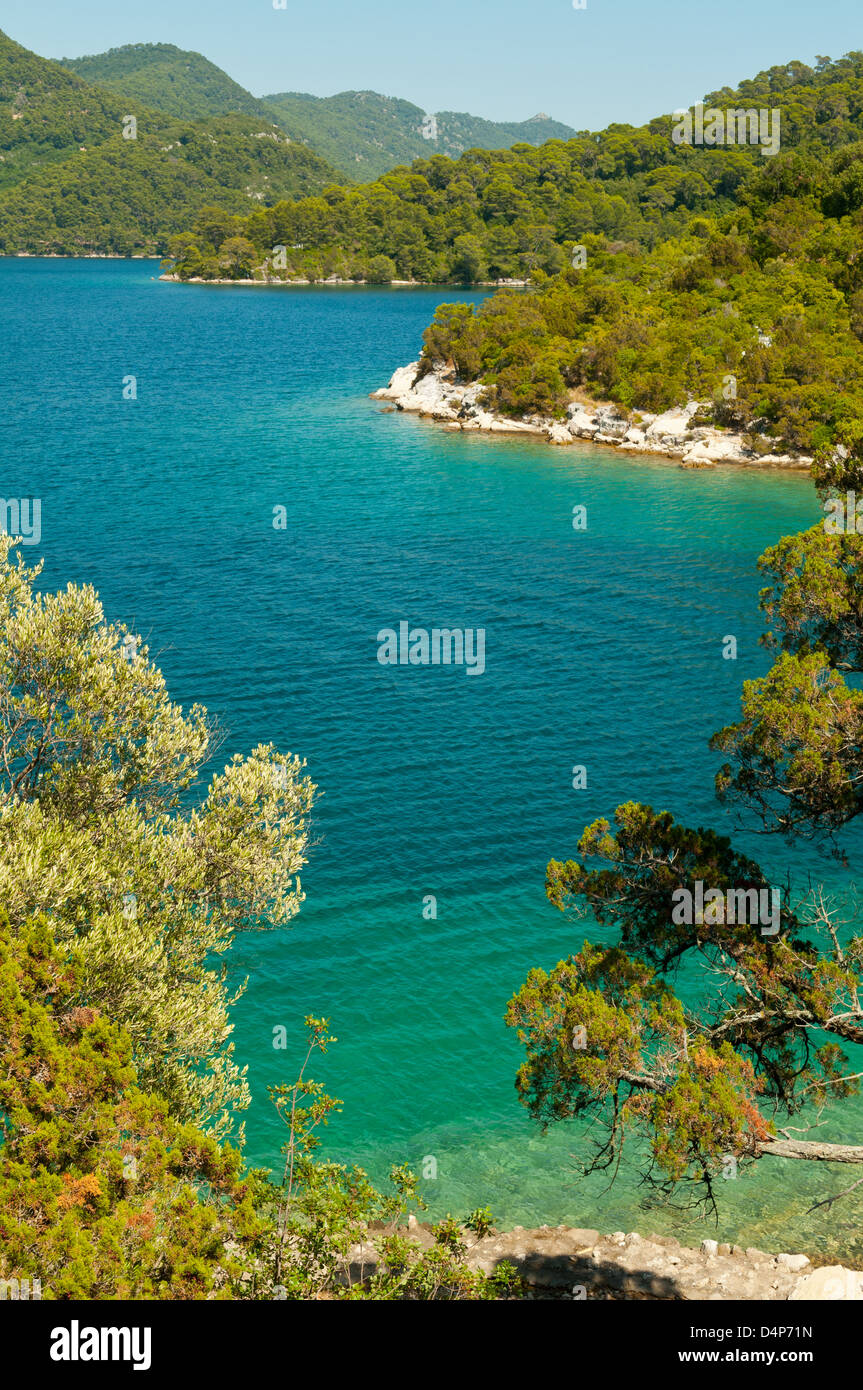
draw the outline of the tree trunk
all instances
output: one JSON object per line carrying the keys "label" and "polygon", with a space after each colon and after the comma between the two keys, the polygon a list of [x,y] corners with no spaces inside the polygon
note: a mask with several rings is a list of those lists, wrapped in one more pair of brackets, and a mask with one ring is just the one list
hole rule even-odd
{"label": "tree trunk", "polygon": [[758,1156],[774,1156],[783,1158],[813,1160],[848,1163],[863,1163],[863,1145],[849,1145],[779,1139],[759,1143],[757,1149]]}

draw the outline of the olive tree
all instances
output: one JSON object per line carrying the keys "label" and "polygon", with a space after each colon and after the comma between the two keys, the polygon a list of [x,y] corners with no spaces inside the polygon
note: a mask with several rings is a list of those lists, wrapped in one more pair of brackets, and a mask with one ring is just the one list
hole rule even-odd
{"label": "olive tree", "polygon": [[286,923],[297,913],[303,896],[299,876],[307,855],[314,788],[300,759],[264,745],[233,759],[203,787],[201,773],[219,745],[219,731],[200,705],[184,711],[169,699],[163,677],[139,637],[107,620],[93,587],[70,584],[60,593],[42,593],[34,586],[42,567],[28,568],[7,536],[0,539],[0,892],[14,933],[33,913],[45,914],[59,943],[74,949],[78,963],[80,1003],[97,1008],[130,1034],[139,1083],[157,1088],[178,1118],[224,1133],[249,1099],[245,1075],[234,1060],[229,1008],[244,986],[229,989],[224,958],[236,931]]}

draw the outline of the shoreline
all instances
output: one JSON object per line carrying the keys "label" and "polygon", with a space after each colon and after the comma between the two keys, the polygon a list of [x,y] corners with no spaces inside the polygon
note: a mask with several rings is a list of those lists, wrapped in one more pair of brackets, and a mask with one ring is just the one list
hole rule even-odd
{"label": "shoreline", "polygon": [[[388,385],[370,393],[370,398],[392,402],[397,410],[418,414],[450,429],[533,436],[561,448],[585,441],[631,455],[648,454],[694,470],[727,464],[756,468],[780,468],[798,472],[808,471],[813,461],[807,454],[757,452],[747,446],[742,435],[707,425],[691,426],[691,420],[707,403],[691,401],[657,415],[637,410],[628,411],[610,402],[571,401],[564,421],[537,414],[517,419],[486,409],[481,399],[485,388],[478,382],[466,383],[459,380],[453,367],[440,362],[420,376],[421,363],[416,361],[395,370]],[[236,279],[192,277],[185,281],[170,271],[153,278],[165,283],[290,289],[312,287],[369,287],[370,282],[331,276],[324,280],[259,278]],[[411,280],[394,280],[373,288],[422,288],[489,290],[526,287],[529,281],[503,280],[461,286]],[[50,253],[15,252],[4,254],[3,259],[118,260],[159,260],[147,254],[85,253],[73,256]],[[768,448],[771,441],[761,436]]]}
{"label": "shoreline", "polygon": [[[519,1226],[507,1232],[494,1232],[479,1239],[470,1231],[462,1229],[468,1267],[490,1274],[505,1260],[513,1265],[530,1290],[527,1298],[587,1300],[717,1301],[863,1301],[863,1271],[838,1264],[821,1264],[804,1254],[768,1253],[706,1238],[697,1249],[684,1246],[672,1236],[618,1232],[602,1236],[598,1230],[546,1226],[528,1230]],[[435,1242],[430,1225],[411,1217],[400,1233],[424,1249],[431,1249]],[[380,1258],[371,1243],[351,1249],[352,1263],[370,1273]]]}
{"label": "shoreline", "polygon": [[[311,279],[300,277],[290,279],[268,278],[213,278],[197,276],[184,279],[171,272],[165,272],[154,278],[168,283],[275,288],[287,288],[306,285],[325,286],[359,287],[437,289],[464,291],[495,290],[505,288],[527,289],[531,281],[519,279],[503,279],[470,283],[395,279],[391,281],[374,282],[333,276],[322,279]],[[162,262],[166,259],[162,252],[137,252],[129,254],[102,252],[61,253],[41,251],[0,251],[0,259],[54,259],[74,261],[91,259],[106,260],[140,260]]]}
{"label": "shoreline", "polygon": [[119,253],[82,253],[75,255],[69,255],[61,253],[39,252],[20,252],[0,252],[0,259],[46,259],[79,260],[91,259],[108,260],[151,260],[160,261],[164,259],[157,253],[134,253],[130,255],[123,255]]}
{"label": "shoreline", "polygon": [[167,271],[159,276],[159,280],[170,283],[273,288],[289,288],[297,286],[315,286],[392,288],[447,289],[459,291],[510,288],[526,288],[529,281],[505,280],[481,282],[471,285],[396,279],[383,282],[347,279],[337,276],[331,276],[324,279],[311,279],[300,277],[289,279],[265,278],[208,278],[197,276],[184,279]]}
{"label": "shoreline", "polygon": [[686,469],[701,469],[723,464],[808,471],[812,462],[811,456],[790,454],[757,454],[746,446],[743,436],[710,426],[692,426],[691,421],[703,404],[693,400],[658,415],[627,410],[610,403],[571,402],[565,422],[536,414],[519,421],[486,409],[481,400],[485,387],[480,382],[464,383],[458,378],[453,367],[438,363],[421,377],[419,360],[395,370],[388,385],[369,394],[373,399],[392,402],[397,410],[418,414],[454,430],[529,435],[563,448],[585,440],[633,455],[647,454],[674,460]]}

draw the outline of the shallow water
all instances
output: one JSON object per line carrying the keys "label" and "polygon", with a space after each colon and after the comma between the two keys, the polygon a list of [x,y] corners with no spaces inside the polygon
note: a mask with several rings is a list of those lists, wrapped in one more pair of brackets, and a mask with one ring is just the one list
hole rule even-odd
{"label": "shallow water", "polygon": [[[246,1118],[250,1159],[275,1166],[281,1138],[266,1086],[291,1078],[300,1056],[303,1014],[328,1015],[341,1041],[316,1069],[345,1107],[328,1132],[327,1151],[383,1175],[390,1163],[436,1161],[437,1177],[422,1184],[433,1215],[489,1203],[502,1224],[575,1224],[694,1232],[678,1215],[643,1211],[637,1163],[625,1163],[617,1182],[579,1178],[573,1156],[588,1152],[579,1125],[541,1136],[518,1107],[512,1082],[521,1054],[501,1015],[531,965],[550,965],[579,946],[589,928],[552,910],[542,889],[547,859],[571,855],[583,825],[629,798],[648,801],[694,823],[724,824],[713,798],[709,734],[736,714],[741,680],[767,669],[758,639],[756,556],[772,541],[815,520],[818,504],[807,477],[724,468],[698,472],[588,446],[556,450],[533,440],[463,435],[384,410],[367,395],[417,353],[422,330],[442,298],[479,298],[445,291],[368,289],[251,290],[159,284],[155,262],[0,261],[0,320],[5,348],[2,384],[3,496],[41,497],[45,586],[92,581],[112,618],[132,623],[146,639],[181,704],[202,700],[229,730],[219,759],[269,740],[304,756],[322,792],[303,911],[291,929],[238,939],[231,968],[251,983],[235,1014],[238,1057],[249,1065],[255,1101]],[[861,1252],[859,1196],[807,1217],[810,1202],[849,1184],[848,1170],[766,1161],[721,1190],[720,1235],[763,1247]],[[463,668],[380,666],[376,634],[403,619],[416,628],[485,628],[486,672],[471,678]],[[838,1109],[820,1136],[859,1139],[863,1102]],[[791,867],[844,881],[834,865],[795,849]],[[756,852],[779,875],[788,860],[780,845],[759,843]],[[572,790],[573,765],[587,765],[588,790]],[[588,507],[588,531],[572,530],[572,508]],[[273,1028],[288,1027],[290,1051],[273,1050]],[[722,660],[723,637],[738,637],[738,661]],[[137,401],[122,400],[123,378],[137,376]],[[273,507],[287,507],[288,530],[273,530]],[[423,920],[425,895],[437,898],[437,920]]]}

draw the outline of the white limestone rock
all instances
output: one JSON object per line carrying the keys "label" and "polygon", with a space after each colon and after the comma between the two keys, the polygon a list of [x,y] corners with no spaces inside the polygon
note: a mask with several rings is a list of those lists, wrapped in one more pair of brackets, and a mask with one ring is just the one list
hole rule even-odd
{"label": "white limestone rock", "polygon": [[556,422],[547,430],[547,437],[552,444],[557,445],[572,445],[574,441],[573,436],[568,428],[561,423]]}
{"label": "white limestone rock", "polygon": [[863,1301],[863,1273],[837,1265],[819,1268],[799,1280],[789,1295],[789,1301],[831,1301],[840,1300]]}
{"label": "white limestone rock", "polygon": [[655,441],[668,439],[679,442],[686,436],[689,430],[691,418],[698,411],[698,402],[691,401],[684,407],[675,407],[657,416],[648,427],[646,431],[647,438]]}
{"label": "white limestone rock", "polygon": [[568,410],[569,430],[574,437],[592,439],[598,431],[599,426],[595,416],[580,404],[570,406]]}
{"label": "white limestone rock", "polygon": [[807,1267],[810,1263],[809,1257],[803,1254],[796,1254],[782,1253],[777,1256],[777,1263],[785,1268],[795,1271],[799,1271]]}
{"label": "white limestone rock", "polygon": [[696,400],[658,415],[639,413],[634,418],[615,405],[604,404],[593,409],[577,402],[568,406],[566,423],[538,416],[517,420],[495,414],[485,404],[486,388],[480,382],[466,383],[458,381],[454,367],[440,362],[421,376],[418,360],[395,370],[388,386],[372,393],[373,399],[393,401],[397,409],[417,413],[443,423],[448,428],[514,434],[543,435],[552,445],[568,445],[578,438],[629,450],[681,459],[685,467],[698,468],[717,463],[794,466],[808,469],[810,458],[771,454],[756,458],[745,444],[742,436],[702,426],[691,429],[692,418],[702,407]]}
{"label": "white limestone rock", "polygon": [[410,393],[419,371],[419,362],[414,362],[403,367],[396,369],[387,387],[382,388],[371,394],[374,399],[391,400],[397,400]]}

